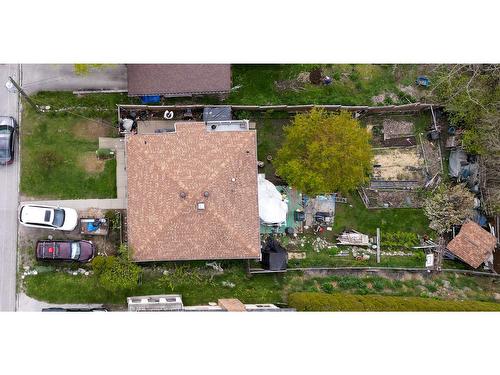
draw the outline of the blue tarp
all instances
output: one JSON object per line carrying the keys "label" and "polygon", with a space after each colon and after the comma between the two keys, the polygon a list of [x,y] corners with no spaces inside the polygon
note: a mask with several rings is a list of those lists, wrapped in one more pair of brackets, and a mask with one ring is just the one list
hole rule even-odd
{"label": "blue tarp", "polygon": [[159,103],[161,99],[161,96],[159,95],[152,95],[150,96],[142,96],[140,97],[142,104],[150,104]]}

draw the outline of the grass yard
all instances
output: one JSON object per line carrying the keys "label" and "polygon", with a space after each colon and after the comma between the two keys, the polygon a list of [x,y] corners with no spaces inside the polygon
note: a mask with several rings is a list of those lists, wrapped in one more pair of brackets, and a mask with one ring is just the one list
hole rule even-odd
{"label": "grass yard", "polygon": [[[98,145],[98,136],[110,136],[115,133],[114,128],[76,115],[64,113],[37,113],[25,102],[21,130],[21,179],[20,188],[23,195],[34,197],[61,199],[90,198],[111,198],[116,196],[116,160],[98,161],[95,155]],[[50,94],[54,100],[60,96]],[[40,102],[38,93],[36,100]]]}
{"label": "grass yard", "polygon": [[[396,102],[407,103],[415,99],[400,91],[398,84],[412,84],[416,78],[415,66],[408,65],[326,64],[307,65],[295,64],[275,64],[243,65],[233,64],[232,68],[233,86],[240,86],[237,90],[232,92],[227,100],[228,103],[237,104],[260,105],[283,104],[326,104],[367,105],[372,103],[372,97],[385,92],[393,93],[397,98]],[[323,75],[332,76],[333,82],[329,85],[314,85],[309,82],[309,72],[316,67],[321,67]],[[383,104],[393,104],[394,100],[388,99]]]}
{"label": "grass yard", "polygon": [[74,276],[65,272],[53,272],[41,273],[35,276],[29,276],[23,281],[27,294],[39,300],[57,303],[96,303],[125,304],[127,296],[136,295],[171,294],[181,294],[186,305],[204,304],[222,298],[234,297],[249,303],[278,303],[282,301],[283,275],[262,275],[262,277],[248,277],[242,264],[225,267],[224,275],[215,275],[211,277],[193,267],[181,267],[170,277],[165,277],[159,270],[145,269],[142,279],[141,285],[133,290],[127,290],[117,293],[110,293],[100,287],[96,278],[92,276]]}
{"label": "grass yard", "polygon": [[336,205],[336,211],[334,224],[333,228],[335,233],[340,233],[346,228],[354,229],[363,233],[372,235],[376,234],[376,228],[379,227],[382,231],[397,232],[395,231],[412,232],[422,235],[432,233],[428,226],[429,222],[422,209],[396,208],[398,209],[367,209],[358,195],[354,194],[348,197],[348,204],[344,204],[340,203]]}
{"label": "grass yard", "polygon": [[290,306],[297,309],[297,311],[404,311],[496,311],[500,311],[500,303],[469,301],[445,301],[427,298],[411,297],[371,296],[340,294],[312,293],[295,293],[290,296]]}
{"label": "grass yard", "polygon": [[[201,265],[170,265],[159,267],[145,267],[141,283],[137,288],[116,293],[109,293],[101,287],[94,276],[72,275],[62,270],[58,272],[46,267],[44,272],[40,269],[39,274],[26,277],[23,282],[23,290],[30,296],[39,300],[54,303],[96,303],[124,305],[128,295],[181,294],[186,305],[194,305],[215,302],[220,298],[237,298],[246,303],[287,303],[289,294],[299,292],[347,293],[359,295],[377,295],[436,298],[451,300],[494,301],[496,293],[500,292],[498,284],[491,278],[447,274],[423,276],[410,274],[397,278],[378,276],[309,276],[299,272],[290,272],[283,274],[249,276],[245,273],[244,264],[239,262],[223,263],[224,274],[214,274],[208,267]],[[171,273],[163,276],[163,269],[170,269]]]}

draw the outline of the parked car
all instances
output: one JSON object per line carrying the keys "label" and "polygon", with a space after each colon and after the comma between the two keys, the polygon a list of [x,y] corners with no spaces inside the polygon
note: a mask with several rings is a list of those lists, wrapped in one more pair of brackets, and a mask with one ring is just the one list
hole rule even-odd
{"label": "parked car", "polygon": [[14,118],[5,116],[0,116],[0,164],[6,165],[12,163],[14,159],[14,154],[15,136],[17,125]]}
{"label": "parked car", "polygon": [[47,260],[68,261],[87,262],[94,258],[96,251],[95,245],[92,242],[84,240],[42,240],[37,242],[35,255],[37,260]]}
{"label": "parked car", "polygon": [[21,207],[19,215],[19,219],[21,224],[28,227],[42,228],[66,231],[71,231],[75,229],[78,223],[78,215],[76,209],[32,204],[26,204]]}

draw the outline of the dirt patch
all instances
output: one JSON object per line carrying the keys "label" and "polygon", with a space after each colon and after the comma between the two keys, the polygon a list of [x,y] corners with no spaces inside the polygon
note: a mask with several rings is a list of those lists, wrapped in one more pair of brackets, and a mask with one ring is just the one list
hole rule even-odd
{"label": "dirt patch", "polygon": [[82,139],[91,140],[95,140],[101,137],[107,137],[110,133],[110,128],[106,124],[99,124],[100,120],[92,121],[85,120],[77,123],[73,127],[73,132],[74,136]]}
{"label": "dirt patch", "polygon": [[406,86],[400,85],[398,85],[399,90],[412,98],[414,98],[416,99],[420,97],[420,93],[418,88],[414,86],[410,85]]}
{"label": "dirt patch", "polygon": [[375,164],[380,166],[374,169],[374,177],[383,180],[422,180],[422,171],[424,164],[422,159],[416,147],[408,147],[406,148],[401,148],[380,150],[376,150],[374,156]]}
{"label": "dirt patch", "polygon": [[380,104],[385,103],[387,99],[390,99],[390,102],[393,103],[398,103],[399,101],[399,99],[397,95],[393,93],[392,93],[385,92],[378,95],[372,97],[371,99],[374,105],[375,104]]}
{"label": "dirt patch", "polygon": [[97,159],[95,152],[88,152],[80,156],[79,163],[84,169],[86,172],[91,173],[100,173],[104,171],[105,163],[105,162],[106,161]]}

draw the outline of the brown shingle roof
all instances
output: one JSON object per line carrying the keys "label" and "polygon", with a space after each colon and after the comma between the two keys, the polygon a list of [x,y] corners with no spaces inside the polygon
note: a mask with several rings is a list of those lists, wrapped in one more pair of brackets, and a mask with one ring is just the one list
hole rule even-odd
{"label": "brown shingle roof", "polygon": [[[176,133],[128,136],[126,141],[128,190],[128,240],[135,261],[215,259],[238,259],[259,258],[260,252],[257,182],[256,136],[255,131],[208,132],[203,123],[176,123]],[[205,210],[196,209],[199,202],[205,202]],[[186,193],[186,198],[181,198],[181,192]],[[204,192],[208,192],[208,197],[204,197]]]}
{"label": "brown shingle roof", "polygon": [[448,250],[474,268],[478,268],[483,263],[489,259],[496,245],[496,240],[493,235],[482,228],[475,222],[468,220],[462,226],[459,233],[447,246]]}
{"label": "brown shingle roof", "polygon": [[128,96],[156,95],[175,96],[182,96],[196,94],[226,93],[230,91],[231,87],[231,66],[228,64],[131,64],[127,66],[128,84]]}

